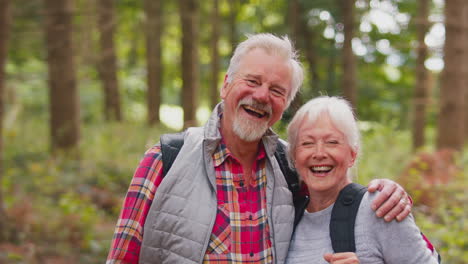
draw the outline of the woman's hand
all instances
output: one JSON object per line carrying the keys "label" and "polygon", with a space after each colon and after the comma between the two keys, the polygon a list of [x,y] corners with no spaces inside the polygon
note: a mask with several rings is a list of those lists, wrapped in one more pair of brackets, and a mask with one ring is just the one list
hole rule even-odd
{"label": "woman's hand", "polygon": [[329,253],[324,255],[324,259],[329,263],[332,264],[358,264],[360,263],[359,260],[354,252],[342,252],[344,253],[339,253],[331,254]]}
{"label": "woman's hand", "polygon": [[376,215],[379,217],[384,217],[385,221],[389,222],[396,218],[399,222],[400,221],[407,217],[411,211],[412,202],[405,190],[400,185],[395,182],[391,180],[385,179],[375,179],[370,182],[368,186],[368,191],[371,192],[380,191],[379,195],[375,199],[372,204],[372,209],[376,211]]}

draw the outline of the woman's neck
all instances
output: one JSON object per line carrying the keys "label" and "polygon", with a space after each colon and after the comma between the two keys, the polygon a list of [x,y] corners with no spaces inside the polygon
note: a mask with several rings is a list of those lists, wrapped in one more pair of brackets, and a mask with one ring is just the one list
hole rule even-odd
{"label": "woman's neck", "polygon": [[323,210],[327,208],[331,205],[335,203],[340,191],[352,181],[348,180],[347,180],[335,188],[330,189],[322,191],[316,191],[309,187],[310,202],[309,203],[306,209],[309,212],[317,212]]}

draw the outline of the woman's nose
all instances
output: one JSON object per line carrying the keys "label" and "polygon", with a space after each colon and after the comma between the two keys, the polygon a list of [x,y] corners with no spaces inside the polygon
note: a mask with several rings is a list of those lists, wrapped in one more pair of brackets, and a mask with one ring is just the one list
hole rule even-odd
{"label": "woman's nose", "polygon": [[325,158],[326,156],[325,150],[323,144],[321,143],[317,143],[314,149],[313,158],[316,159],[320,160]]}

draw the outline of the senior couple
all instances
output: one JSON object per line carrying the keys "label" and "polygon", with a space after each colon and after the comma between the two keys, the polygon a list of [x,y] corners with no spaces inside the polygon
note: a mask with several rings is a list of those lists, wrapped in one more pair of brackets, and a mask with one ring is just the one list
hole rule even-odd
{"label": "senior couple", "polygon": [[231,60],[221,92],[222,103],[218,104],[204,127],[188,128],[185,133],[184,144],[168,172],[163,174],[161,145],[157,144],[146,152],[131,181],[115,231],[107,263],[336,263],[437,263],[434,253],[423,239],[410,213],[411,206],[407,194],[399,185],[389,180],[372,180],[360,205],[355,225],[356,252],[333,253],[328,227],[331,211],[339,192],[351,182],[349,170],[355,165],[359,150],[359,132],[350,106],[342,98],[320,97],[305,104],[297,113],[288,127],[289,159],[298,172],[310,195],[310,201],[301,220],[294,231],[294,208],[292,194],[274,156],[279,139],[270,127],[280,119],[298,91],[303,81],[303,71],[290,42],[286,37],[280,38],[270,34],[251,35],[237,47]]}

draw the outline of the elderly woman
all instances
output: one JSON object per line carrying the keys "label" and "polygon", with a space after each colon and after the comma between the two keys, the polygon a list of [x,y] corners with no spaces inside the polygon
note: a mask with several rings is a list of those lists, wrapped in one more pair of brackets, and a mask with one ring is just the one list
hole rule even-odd
{"label": "elderly woman", "polygon": [[352,182],[350,170],[355,165],[359,150],[360,137],[356,121],[350,106],[346,100],[340,98],[324,96],[311,100],[298,111],[288,127],[289,153],[290,163],[294,165],[303,183],[307,186],[310,196],[310,201],[295,231],[290,247],[286,263],[290,264],[321,263],[338,263],[342,264],[355,263],[393,263],[397,264],[424,263],[438,263],[435,255],[428,248],[422,236],[411,215],[400,222],[387,222],[376,216],[370,205],[377,194],[365,192],[357,213],[354,227],[356,252],[333,253],[329,230],[331,213],[340,191]]}

